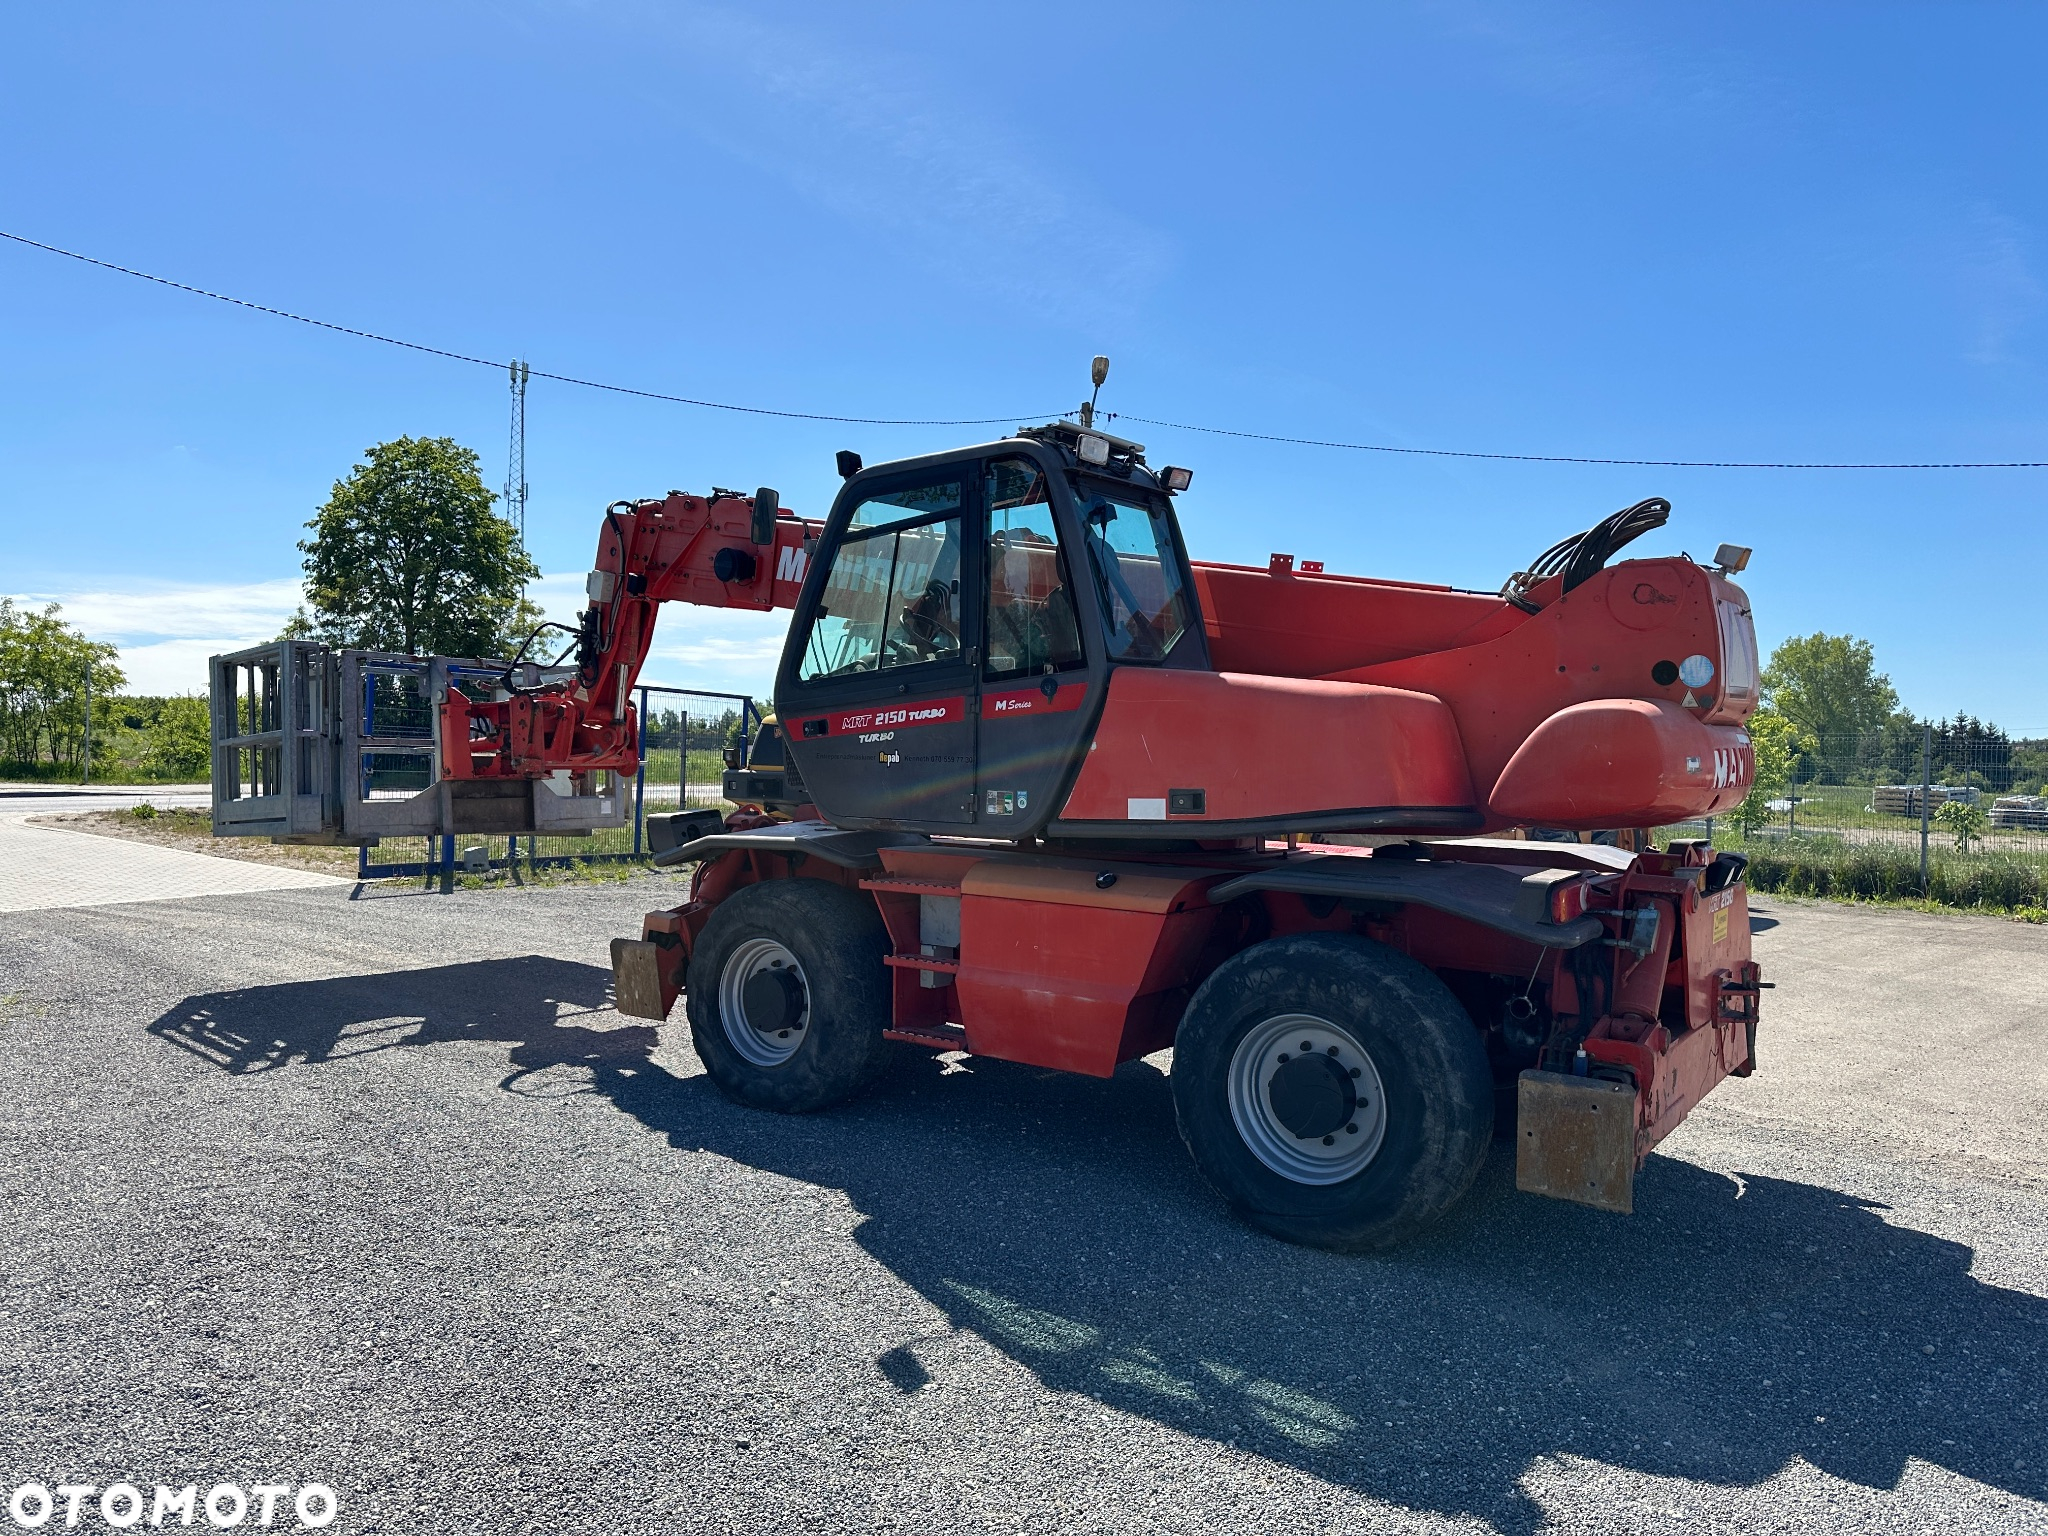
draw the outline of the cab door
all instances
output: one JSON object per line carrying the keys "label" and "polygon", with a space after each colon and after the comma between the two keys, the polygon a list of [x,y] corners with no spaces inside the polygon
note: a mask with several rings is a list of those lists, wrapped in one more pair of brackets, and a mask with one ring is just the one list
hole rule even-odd
{"label": "cab door", "polygon": [[978,776],[980,828],[992,837],[1022,837],[1034,833],[1050,819],[1078,764],[1100,703],[1100,686],[1092,686],[1073,577],[1078,564],[1061,534],[1053,503],[1057,484],[1036,456],[1023,453],[986,460],[981,474],[984,513],[980,768]]}
{"label": "cab door", "polygon": [[783,658],[775,699],[788,746],[820,811],[836,825],[917,828],[968,824],[975,819],[974,771],[978,694],[975,662],[982,619],[970,597],[980,580],[978,460],[860,482],[846,491],[820,553],[820,570],[808,587]]}

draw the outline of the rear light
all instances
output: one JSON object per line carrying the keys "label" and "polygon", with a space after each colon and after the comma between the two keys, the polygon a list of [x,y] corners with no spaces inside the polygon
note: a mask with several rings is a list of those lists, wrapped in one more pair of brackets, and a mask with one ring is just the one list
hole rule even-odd
{"label": "rear light", "polygon": [[1758,678],[1758,656],[1753,622],[1745,605],[1724,598],[1717,601],[1722,657],[1722,692],[1725,699],[1746,701],[1754,697]]}
{"label": "rear light", "polygon": [[1588,888],[1586,880],[1579,880],[1561,884],[1553,888],[1550,894],[1550,920],[1554,923],[1563,924],[1574,920],[1586,911],[1588,903]]}

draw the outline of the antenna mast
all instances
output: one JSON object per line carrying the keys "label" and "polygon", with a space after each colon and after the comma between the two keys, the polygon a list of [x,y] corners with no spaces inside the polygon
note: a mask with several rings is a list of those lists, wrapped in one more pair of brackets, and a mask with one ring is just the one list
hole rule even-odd
{"label": "antenna mast", "polygon": [[516,527],[521,550],[525,551],[527,488],[524,468],[525,396],[530,369],[526,362],[515,360],[510,364],[511,416],[508,473],[504,494],[506,517]]}

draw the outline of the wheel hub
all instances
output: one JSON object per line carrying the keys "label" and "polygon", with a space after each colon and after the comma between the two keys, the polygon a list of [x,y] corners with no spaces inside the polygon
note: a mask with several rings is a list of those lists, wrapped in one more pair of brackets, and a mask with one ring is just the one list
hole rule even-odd
{"label": "wheel hub", "polygon": [[1333,1133],[1351,1121],[1357,1105],[1357,1095],[1347,1069],[1329,1054],[1290,1055],[1267,1082],[1267,1096],[1277,1120],[1298,1138],[1311,1139]]}
{"label": "wheel hub", "polygon": [[742,990],[742,1003],[747,1024],[760,1033],[776,1033],[795,1026],[801,1015],[804,1001],[802,984],[788,967],[760,970],[748,978]]}
{"label": "wheel hub", "polygon": [[1316,1016],[1285,1013],[1254,1024],[1239,1040],[1228,1067],[1226,1086],[1231,1117],[1248,1150],[1268,1169],[1295,1183],[1327,1186],[1352,1178],[1370,1164],[1379,1151],[1386,1129],[1383,1083],[1370,1054],[1348,1028]]}
{"label": "wheel hub", "polygon": [[723,1033],[736,1052],[754,1066],[775,1067],[787,1061],[802,1045],[809,1015],[810,995],[807,980],[793,953],[777,940],[759,936],[736,945],[721,968],[718,991],[718,1010]]}

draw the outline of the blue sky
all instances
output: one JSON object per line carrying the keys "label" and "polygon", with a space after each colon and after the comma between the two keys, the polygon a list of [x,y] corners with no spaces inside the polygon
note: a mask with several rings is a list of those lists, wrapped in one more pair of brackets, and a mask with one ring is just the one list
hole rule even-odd
{"label": "blue sky", "polygon": [[[2044,12],[2027,5],[1094,6],[1058,14],[952,5],[359,4],[14,7],[0,61],[0,228],[255,300],[456,350],[663,391],[847,415],[1043,418],[1079,400],[1092,352],[1115,358],[1105,409],[1268,432],[1418,446],[1655,458],[2048,460]],[[138,685],[199,688],[208,651],[268,633],[293,603],[302,523],[370,443],[404,433],[456,436],[503,480],[508,396],[501,374],[294,326],[10,246],[0,272],[0,592],[61,598],[74,618],[123,643]],[[1346,571],[1489,588],[1556,538],[1651,493],[1677,509],[1643,551],[1746,543],[1763,643],[1817,628],[1869,637],[1909,708],[2048,730],[2038,630],[2048,471],[1821,474],[1493,464],[1283,447],[1132,426],[1161,458],[1197,471],[1180,509],[1197,557],[1259,561],[1276,548]],[[876,461],[986,436],[976,429],[822,426],[663,405],[535,381],[529,399],[530,536],[552,600],[569,607],[607,501],[676,488],[772,484],[800,511],[823,511],[841,446]],[[649,676],[710,687],[765,687],[781,623],[676,609]]]}

